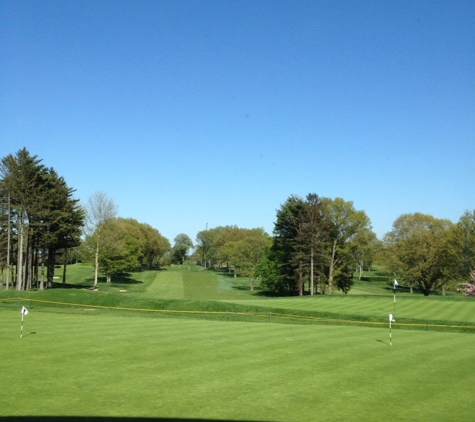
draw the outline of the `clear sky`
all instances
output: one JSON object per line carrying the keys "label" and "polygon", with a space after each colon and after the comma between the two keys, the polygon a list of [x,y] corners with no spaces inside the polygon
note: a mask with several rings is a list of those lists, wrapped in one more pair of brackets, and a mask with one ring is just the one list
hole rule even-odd
{"label": "clear sky", "polygon": [[353,201],[355,208],[366,212],[378,237],[390,230],[395,219],[403,213],[421,212],[456,221],[467,210],[475,209],[475,0],[375,1],[156,0],[148,1],[67,0],[47,1],[0,0],[0,157],[25,147],[64,177],[68,185],[76,189],[76,197],[85,203],[93,191],[104,190],[119,207],[119,214],[153,226],[172,242],[177,233],[185,233],[195,240],[197,231],[222,225],[237,225],[244,228],[262,227],[271,234],[278,208],[292,193],[303,197],[309,193]]}

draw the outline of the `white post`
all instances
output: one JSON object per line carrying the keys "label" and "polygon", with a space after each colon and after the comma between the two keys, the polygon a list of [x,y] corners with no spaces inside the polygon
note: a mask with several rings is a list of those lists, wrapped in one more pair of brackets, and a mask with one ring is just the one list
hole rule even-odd
{"label": "white post", "polygon": [[396,322],[392,314],[389,314],[389,341],[391,347],[392,345],[392,322]]}

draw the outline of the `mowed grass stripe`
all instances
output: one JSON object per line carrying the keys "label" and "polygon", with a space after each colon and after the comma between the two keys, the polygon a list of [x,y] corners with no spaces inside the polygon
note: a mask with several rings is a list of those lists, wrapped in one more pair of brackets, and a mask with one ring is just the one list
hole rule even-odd
{"label": "mowed grass stripe", "polygon": [[242,299],[250,300],[249,292],[242,287],[247,287],[248,283],[246,278],[234,278],[227,274],[217,273],[213,271],[203,270],[198,270],[199,267],[189,267],[193,270],[189,271],[186,266],[182,271],[184,282],[185,294],[185,298],[190,299],[211,300]]}
{"label": "mowed grass stripe", "polygon": [[183,299],[185,295],[183,277],[182,273],[175,271],[163,271],[155,273],[155,277],[147,287],[147,294],[150,298],[171,299]]}
{"label": "mowed grass stripe", "polygon": [[[396,297],[396,307],[392,296],[383,297],[379,296],[371,297],[350,296],[346,297],[340,296],[315,296],[313,297],[291,298],[264,300],[256,300],[251,303],[254,305],[285,309],[291,309],[320,312],[327,312],[342,315],[357,315],[387,318],[388,313],[392,313],[401,318],[428,320],[434,320],[459,321],[475,323],[475,300],[446,300],[439,298],[430,298],[418,297],[413,299],[406,297]],[[244,303],[244,301],[231,301],[237,303]]]}
{"label": "mowed grass stripe", "polygon": [[[397,420],[472,420],[472,407],[474,367],[471,363],[475,338],[466,334],[402,331],[393,332],[393,347],[388,347],[388,330],[353,327],[305,326],[219,322],[116,316],[51,314],[31,312],[25,319],[25,338],[19,340],[19,312],[1,311],[2,324],[0,331],[4,346],[0,350],[0,366],[3,382],[13,391],[22,391],[21,397],[0,395],[0,414],[135,416],[242,420],[297,421],[363,420],[368,421]],[[61,392],[61,401],[54,392]]]}

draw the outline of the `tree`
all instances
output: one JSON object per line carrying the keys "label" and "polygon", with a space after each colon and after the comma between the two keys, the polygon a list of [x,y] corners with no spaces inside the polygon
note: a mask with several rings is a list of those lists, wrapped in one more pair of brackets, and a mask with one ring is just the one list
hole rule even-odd
{"label": "tree", "polygon": [[[84,216],[76,201],[72,196],[74,190],[68,187],[64,179],[58,175],[53,168],[46,168],[37,156],[32,156],[24,147],[14,155],[11,154],[2,159],[0,170],[2,176],[0,190],[3,205],[0,209],[2,213],[2,226],[7,233],[7,278],[10,274],[10,257],[16,245],[16,255],[17,273],[16,288],[19,290],[31,288],[33,281],[38,280],[38,265],[46,260],[48,265],[48,283],[52,284],[55,261],[57,251],[78,245],[81,228],[83,224]],[[39,289],[43,288],[43,278]]]}
{"label": "tree", "polygon": [[302,295],[303,291],[302,261],[303,255],[299,250],[301,246],[298,241],[299,235],[299,218],[302,214],[304,206],[304,202],[299,196],[291,195],[277,212],[276,220],[273,232],[274,236],[272,246],[267,257],[270,260],[274,261],[279,274],[272,284],[275,293],[295,295],[297,292]]}
{"label": "tree", "polygon": [[99,262],[99,256],[101,247],[102,235],[102,231],[105,224],[108,220],[114,218],[117,213],[117,206],[107,195],[104,191],[97,191],[88,198],[88,201],[86,207],[86,219],[87,229],[94,242],[95,247],[94,258],[94,286],[97,286],[98,282]]}
{"label": "tree", "polygon": [[230,239],[223,247],[226,251],[226,255],[229,263],[234,267],[234,277],[236,277],[238,272],[249,278],[250,291],[254,291],[256,277],[255,272],[259,261],[263,255],[263,249],[269,242],[269,237],[265,231],[259,227],[255,229],[239,229],[234,233],[239,235],[234,239]]}
{"label": "tree", "polygon": [[[29,222],[33,209],[39,202],[37,195],[40,182],[41,172],[45,169],[37,155],[31,156],[27,149],[23,148],[14,155],[10,154],[2,159],[0,170],[2,177],[2,181],[9,195],[10,209],[13,218],[17,240],[17,269],[16,290],[26,289],[28,284],[27,274],[23,272],[25,261],[26,246],[29,233]],[[28,268],[27,264],[24,269]]]}
{"label": "tree", "polygon": [[213,265],[215,249],[214,243],[213,241],[217,230],[210,229],[206,229],[197,233],[196,240],[196,252],[200,258],[201,264],[204,268],[208,268]]}
{"label": "tree", "polygon": [[156,229],[147,224],[142,223],[140,226],[142,232],[145,240],[143,247],[143,258],[149,270],[150,269],[155,266],[159,266],[159,260],[170,248],[170,244],[168,240],[160,234],[160,232]]}
{"label": "tree", "polygon": [[269,291],[278,295],[282,295],[286,293],[286,290],[282,290],[283,286],[280,280],[279,268],[277,263],[273,256],[272,251],[270,247],[263,247],[262,255],[256,266],[254,274],[257,279],[258,277],[261,281],[261,286]]}
{"label": "tree", "polygon": [[[298,217],[297,244],[300,251],[303,251],[303,257],[309,255],[310,259],[310,295],[316,294],[315,273],[315,268],[316,262],[320,262],[318,273],[323,271],[322,260],[316,258],[321,258],[324,248],[324,241],[328,232],[328,223],[325,219],[323,204],[322,200],[315,193],[308,194]],[[299,293],[302,294],[302,288]]]}
{"label": "tree", "polygon": [[378,247],[378,240],[374,232],[367,228],[363,228],[355,237],[353,241],[354,245],[353,251],[354,259],[356,262],[356,266],[358,273],[358,279],[361,280],[364,269],[366,266],[369,270],[373,261],[373,257]]}
{"label": "tree", "polygon": [[469,278],[471,273],[475,270],[475,210],[471,211],[466,211],[460,218],[458,222],[451,227],[451,232],[450,245],[452,248],[454,256],[453,263],[453,277],[461,281]]}
{"label": "tree", "polygon": [[[329,198],[321,198],[314,194],[308,194],[305,200],[295,195],[289,197],[277,212],[277,219],[274,226],[274,238],[272,247],[266,258],[275,260],[279,274],[278,281],[281,285],[276,290],[290,294],[303,294],[305,283],[308,279],[310,295],[316,293],[316,280],[320,283],[322,294],[326,292],[327,286],[329,295],[335,285],[346,294],[353,285],[352,275],[356,260],[358,250],[368,256],[371,228],[369,219],[363,211],[358,211],[354,209],[352,202],[347,202],[340,198],[333,200]],[[274,280],[272,285],[275,289],[278,283]]]}
{"label": "tree", "polygon": [[[0,268],[1,273],[0,284],[1,285],[5,284],[6,291],[10,289],[9,288],[11,277],[10,265],[11,255],[11,216],[10,195],[2,179],[0,183],[0,196],[1,200],[0,205]],[[6,276],[4,280],[4,270],[6,270]]]}
{"label": "tree", "polygon": [[172,254],[176,263],[183,264],[188,256],[189,250],[193,247],[193,243],[189,236],[185,234],[181,233],[176,236],[174,240],[174,245],[172,249]]}
{"label": "tree", "polygon": [[371,230],[370,220],[363,211],[355,210],[352,201],[345,201],[341,198],[337,198],[333,200],[328,198],[323,198],[323,212],[329,228],[327,240],[326,257],[328,268],[327,282],[328,284],[328,293],[332,295],[332,289],[336,280],[337,286],[349,286],[348,281],[344,282],[350,278],[352,273],[349,269],[354,263],[354,252],[355,248],[360,247],[365,243],[366,233]]}
{"label": "tree", "polygon": [[462,283],[459,284],[459,287],[458,292],[460,292],[465,296],[471,297],[475,297],[475,269],[470,275],[470,282]]}
{"label": "tree", "polygon": [[[64,251],[63,276],[63,283],[66,283],[66,271],[68,250],[79,245],[85,218],[84,209],[78,205],[79,200],[72,198],[74,190],[68,187],[64,179],[57,174],[54,169],[50,169],[48,175],[46,189],[47,191],[40,223],[38,229],[38,236],[39,246],[43,248],[47,251],[47,278],[48,288],[52,285],[57,252],[62,249]],[[41,282],[40,290],[44,287]]]}
{"label": "tree", "polygon": [[384,242],[387,265],[395,274],[401,276],[410,287],[412,292],[413,287],[417,286],[424,295],[428,296],[430,292],[442,287],[449,280],[452,255],[449,245],[450,237],[451,222],[447,220],[434,218],[433,216],[420,213],[403,214],[394,221],[392,230],[384,236]]}
{"label": "tree", "polygon": [[140,224],[134,219],[117,218],[109,218],[102,224],[101,231],[101,247],[98,260],[101,268],[106,275],[106,282],[110,283],[113,276],[121,273],[139,268],[143,253],[145,242],[145,238],[140,228]]}

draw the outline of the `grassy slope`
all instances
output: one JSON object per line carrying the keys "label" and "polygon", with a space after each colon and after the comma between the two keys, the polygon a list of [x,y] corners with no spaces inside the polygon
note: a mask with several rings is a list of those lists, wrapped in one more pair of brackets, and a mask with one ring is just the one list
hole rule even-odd
{"label": "grassy slope", "polygon": [[[189,311],[260,313],[262,319],[266,313],[272,312],[274,321],[278,315],[283,313],[317,317],[347,319],[385,323],[389,313],[393,313],[399,323],[398,327],[404,327],[401,323],[414,324],[475,324],[475,301],[469,299],[452,296],[447,297],[437,296],[425,297],[398,290],[396,308],[394,308],[392,289],[384,282],[356,282],[355,288],[346,296],[338,292],[331,296],[325,296],[282,298],[264,298],[257,293],[249,292],[246,278],[234,278],[227,273],[201,270],[199,266],[174,266],[162,271],[147,271],[129,274],[108,285],[102,281],[96,293],[84,288],[92,285],[92,268],[88,265],[78,264],[68,267],[68,285],[41,292],[30,292],[0,291],[0,301],[4,298],[21,297],[25,299],[87,304],[95,306],[101,306],[160,310],[167,309]],[[46,307],[51,305],[38,303],[37,307]]]}

